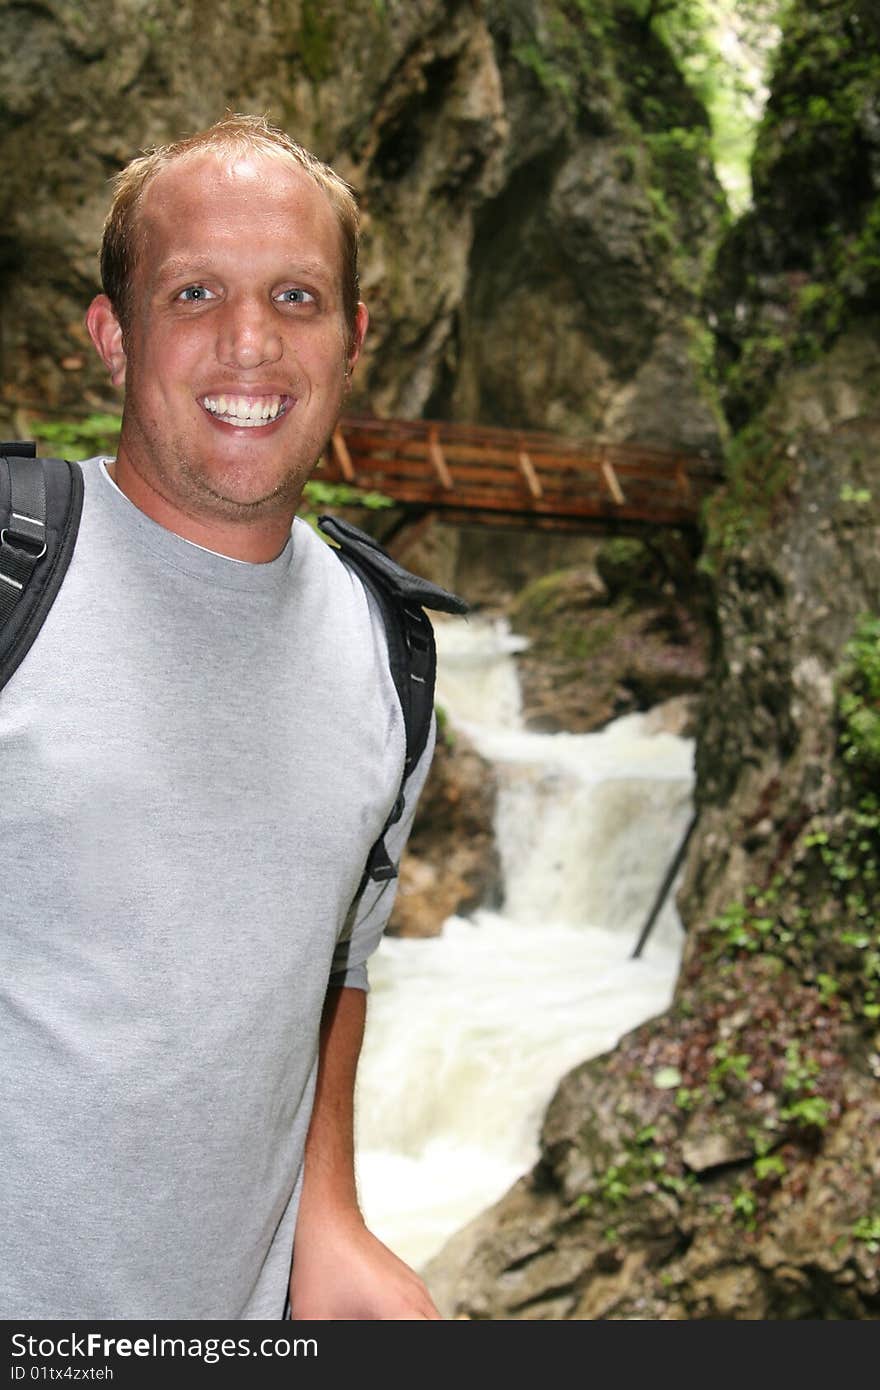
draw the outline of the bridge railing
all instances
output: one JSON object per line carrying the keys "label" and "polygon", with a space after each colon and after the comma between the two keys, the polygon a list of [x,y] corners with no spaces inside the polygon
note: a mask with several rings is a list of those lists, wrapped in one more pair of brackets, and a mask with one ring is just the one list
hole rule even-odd
{"label": "bridge railing", "polygon": [[384,492],[403,505],[459,513],[480,513],[484,520],[518,519],[557,524],[584,518],[681,524],[694,523],[701,499],[719,483],[721,463],[711,455],[600,441],[571,441],[545,432],[521,431],[447,422],[383,420],[369,416],[346,416],[340,421],[318,476]]}

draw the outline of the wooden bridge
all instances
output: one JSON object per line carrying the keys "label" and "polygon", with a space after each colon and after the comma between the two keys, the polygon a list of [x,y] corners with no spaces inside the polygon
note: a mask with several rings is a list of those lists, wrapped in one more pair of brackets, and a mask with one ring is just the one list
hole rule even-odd
{"label": "wooden bridge", "polygon": [[707,454],[601,442],[575,442],[547,433],[424,420],[385,420],[369,416],[343,416],[316,473],[316,480],[345,482],[359,489],[382,492],[409,513],[437,513],[450,521],[577,530],[624,531],[659,525],[689,528],[697,525],[700,503],[721,481],[721,461]]}

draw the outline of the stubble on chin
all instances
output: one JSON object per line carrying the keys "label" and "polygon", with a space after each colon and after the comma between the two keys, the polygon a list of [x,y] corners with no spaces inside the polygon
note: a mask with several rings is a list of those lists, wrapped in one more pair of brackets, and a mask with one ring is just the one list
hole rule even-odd
{"label": "stubble on chin", "polygon": [[226,493],[217,482],[184,465],[183,475],[189,484],[188,499],[195,509],[200,506],[206,516],[244,522],[259,522],[288,514],[292,516],[298,506],[304,485],[313,470],[314,464],[305,475],[292,472],[278,482],[276,486],[265,494],[244,498]]}
{"label": "stubble on chin", "polygon": [[[126,449],[126,463],[138,476],[141,485],[160,498],[169,507],[180,509],[199,522],[208,523],[217,521],[252,525],[285,517],[291,521],[300,502],[303,488],[314,470],[329,440],[317,451],[314,462],[307,467],[293,467],[264,492],[249,492],[248,483],[253,481],[246,461],[227,469],[226,475],[220,470],[194,462],[195,450],[162,450],[151,443],[148,433],[136,426],[129,438],[142,446]],[[142,457],[149,459],[149,465],[143,466]]]}

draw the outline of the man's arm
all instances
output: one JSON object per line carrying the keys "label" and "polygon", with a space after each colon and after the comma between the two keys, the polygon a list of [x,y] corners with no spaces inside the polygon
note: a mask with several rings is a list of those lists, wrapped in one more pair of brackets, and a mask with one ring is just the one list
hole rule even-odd
{"label": "man's arm", "polygon": [[441,1318],[421,1279],[367,1229],[358,1206],[354,1168],[354,1087],[366,1016],[366,994],[362,989],[330,987],[322,1016],[317,1090],[305,1149],[304,1178],[295,1236],[290,1292],[292,1318],[300,1320],[412,1320]]}

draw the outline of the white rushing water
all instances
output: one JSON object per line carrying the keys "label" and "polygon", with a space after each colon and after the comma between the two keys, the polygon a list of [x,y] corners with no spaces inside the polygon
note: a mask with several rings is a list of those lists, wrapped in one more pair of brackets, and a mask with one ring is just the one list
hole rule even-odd
{"label": "white rushing water", "polygon": [[501,911],[479,910],[471,919],[449,918],[440,937],[423,940],[385,938],[371,965],[371,990],[357,1095],[358,1180],[362,1204],[369,1226],[406,1261],[419,1268],[460,1227],[495,1200],[537,1159],[540,1120],[558,1081],[573,1065],[612,1048],[624,1033],[668,1007],[684,940],[671,892],[638,960],[631,953],[691,814],[693,742],[655,729],[651,714],[626,716],[596,734],[533,734],[523,731],[513,652],[518,644],[501,623],[473,618],[466,622],[437,620],[438,703],[495,766],[499,783],[496,834],[503,872],[504,900]]}

